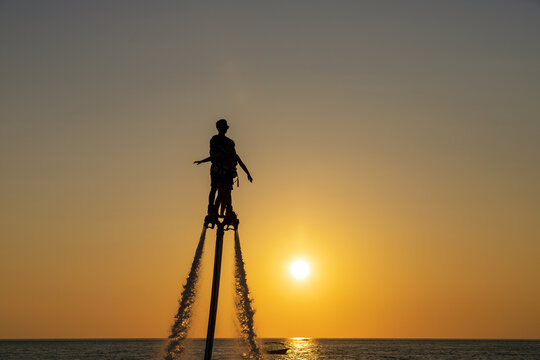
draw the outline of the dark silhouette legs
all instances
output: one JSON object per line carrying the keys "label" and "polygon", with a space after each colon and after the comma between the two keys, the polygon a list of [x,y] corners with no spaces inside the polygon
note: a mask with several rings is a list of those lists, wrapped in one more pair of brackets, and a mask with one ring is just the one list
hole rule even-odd
{"label": "dark silhouette legs", "polygon": [[217,206],[219,206],[219,203],[216,204],[216,199],[217,186],[213,185],[212,184],[211,189],[209,195],[208,215],[212,214],[216,213],[217,215]]}
{"label": "dark silhouette legs", "polygon": [[[208,213],[217,215],[219,209],[219,216],[232,215],[232,204],[231,189],[231,185],[225,184],[221,184],[219,185],[212,185],[209,195],[209,200]],[[217,197],[215,196],[217,192]]]}

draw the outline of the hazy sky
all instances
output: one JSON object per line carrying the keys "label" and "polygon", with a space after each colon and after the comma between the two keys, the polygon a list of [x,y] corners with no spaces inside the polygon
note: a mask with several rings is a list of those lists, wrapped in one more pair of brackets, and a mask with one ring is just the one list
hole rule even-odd
{"label": "hazy sky", "polygon": [[[262,337],[367,337],[540,338],[540,2],[515,0],[373,1],[274,1],[218,2],[186,1],[2,1],[0,10],[0,338],[166,337],[176,310],[178,296],[190,266],[206,209],[210,166],[191,163],[206,156],[216,119],[227,118],[239,153],[255,179],[250,185],[242,172],[239,188],[233,190],[250,286],[255,300],[257,331]],[[226,236],[217,336],[236,336],[232,303],[232,234]],[[205,336],[215,233],[209,232],[199,304],[195,313],[192,336]],[[293,280],[287,269],[295,258],[305,258],[313,269],[305,281]]]}

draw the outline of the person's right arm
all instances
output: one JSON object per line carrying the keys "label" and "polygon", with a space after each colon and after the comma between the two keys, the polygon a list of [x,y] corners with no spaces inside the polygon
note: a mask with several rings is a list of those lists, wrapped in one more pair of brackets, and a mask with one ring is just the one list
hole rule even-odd
{"label": "person's right arm", "polygon": [[216,157],[219,157],[219,153],[216,148],[216,142],[215,138],[212,138],[210,141],[210,156],[202,160],[195,161],[194,164],[200,165],[199,164],[211,161],[216,159]]}
{"label": "person's right arm", "polygon": [[207,162],[211,160],[211,157],[208,157],[202,160],[194,161],[194,164],[199,165],[199,164]]}

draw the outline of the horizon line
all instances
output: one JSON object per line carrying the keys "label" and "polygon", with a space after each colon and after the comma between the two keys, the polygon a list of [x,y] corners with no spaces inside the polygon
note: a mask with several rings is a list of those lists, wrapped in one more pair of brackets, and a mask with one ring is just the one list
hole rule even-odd
{"label": "horizon line", "polygon": [[[491,340],[510,341],[540,341],[540,338],[427,338],[385,337],[372,338],[368,337],[257,337],[260,339],[306,339],[329,340],[437,340],[476,341],[480,340],[487,341]],[[167,340],[167,337],[131,337],[95,338],[90,338],[0,338],[0,341],[59,341],[104,340]],[[232,339],[239,339],[239,337],[216,337],[215,339],[229,340]],[[205,337],[195,337],[193,338],[187,338],[194,340],[205,340]]]}

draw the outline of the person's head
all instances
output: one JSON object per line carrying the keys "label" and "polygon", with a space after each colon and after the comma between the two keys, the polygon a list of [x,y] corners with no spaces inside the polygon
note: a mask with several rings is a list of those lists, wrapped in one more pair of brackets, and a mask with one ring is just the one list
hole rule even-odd
{"label": "person's head", "polygon": [[227,131],[229,127],[226,120],[225,119],[221,119],[216,122],[216,127],[219,133],[221,134],[225,134]]}

